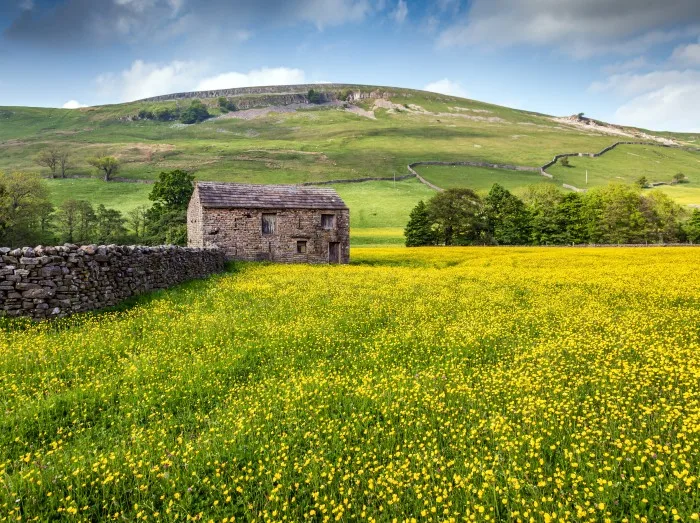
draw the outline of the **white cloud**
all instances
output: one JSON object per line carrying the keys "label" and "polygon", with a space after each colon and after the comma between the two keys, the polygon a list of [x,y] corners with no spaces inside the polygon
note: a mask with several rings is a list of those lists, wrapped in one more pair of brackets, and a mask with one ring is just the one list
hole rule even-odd
{"label": "white cloud", "polygon": [[350,22],[357,22],[362,20],[372,10],[368,0],[302,0],[298,2],[298,6],[291,5],[287,6],[295,8],[289,13],[290,17],[313,23],[320,29],[322,29],[327,26],[335,26]]}
{"label": "white cloud", "polygon": [[660,130],[695,132],[700,132],[700,106],[697,102],[700,98],[700,83],[681,85],[667,85],[653,91],[637,97],[624,104],[616,111],[615,116],[618,122],[654,130]]}
{"label": "white cloud", "polygon": [[448,95],[466,98],[467,94],[466,90],[458,82],[454,82],[446,78],[427,84],[424,88],[424,90]]}
{"label": "white cloud", "polygon": [[230,72],[202,79],[197,85],[196,90],[211,90],[241,87],[272,85],[279,85],[302,84],[306,82],[304,71],[300,69],[281,67],[276,68],[263,68],[249,71],[248,73]]}
{"label": "white cloud", "polygon": [[32,10],[34,7],[34,1],[32,0],[20,0],[19,5],[20,9],[25,10]]}
{"label": "white cloud", "polygon": [[654,71],[644,74],[633,74],[629,73],[612,75],[604,82],[593,82],[589,88],[590,92],[599,93],[609,91],[626,96],[634,96],[656,90],[660,89],[666,86],[681,85],[700,85],[700,71],[687,69],[682,71],[678,70],[666,70]]}
{"label": "white cloud", "polygon": [[403,24],[408,14],[408,8],[405,0],[398,0],[397,6],[395,10],[393,11],[392,16],[395,21],[399,24]]}
{"label": "white cloud", "polygon": [[67,109],[76,109],[85,107],[89,107],[87,105],[83,104],[82,104],[76,100],[70,100],[62,105],[62,108]]}
{"label": "white cloud", "polygon": [[672,54],[671,59],[672,61],[680,64],[696,66],[700,66],[700,43],[696,43],[692,44],[682,45],[675,48]]}
{"label": "white cloud", "polygon": [[438,44],[442,46],[455,46],[477,44],[485,44],[496,47],[524,44],[557,46],[571,55],[582,57],[605,53],[629,54],[642,52],[652,46],[690,35],[697,35],[700,24],[700,3],[696,0],[650,0],[643,2],[635,0],[524,0],[473,0],[465,17],[450,26],[439,35]]}
{"label": "white cloud", "polygon": [[615,74],[627,72],[640,69],[645,67],[649,65],[645,57],[640,55],[639,57],[624,61],[606,65],[602,69],[605,73],[610,75]]}
{"label": "white cloud", "polygon": [[195,62],[174,61],[168,64],[163,65],[136,60],[129,69],[125,70],[118,74],[108,73],[99,76],[96,81],[99,89],[103,96],[121,101],[130,101],[169,93],[192,90],[204,73],[205,67]]}
{"label": "white cloud", "polygon": [[700,71],[689,69],[684,70],[658,70],[643,74],[628,73],[611,75],[606,81],[593,83],[588,89],[595,93],[610,93],[627,98],[615,112],[614,117],[617,123],[655,130],[665,130],[697,132],[700,128],[700,106],[697,102],[700,98]]}
{"label": "white cloud", "polygon": [[99,76],[96,80],[99,91],[103,97],[111,101],[131,101],[165,94],[201,90],[209,90],[264,85],[282,85],[306,83],[306,76],[302,69],[282,67],[255,69],[244,73],[232,71],[214,75],[209,74],[209,66],[204,63],[189,61],[175,61],[165,64],[149,63],[138,59],[127,69],[119,73],[106,73]]}

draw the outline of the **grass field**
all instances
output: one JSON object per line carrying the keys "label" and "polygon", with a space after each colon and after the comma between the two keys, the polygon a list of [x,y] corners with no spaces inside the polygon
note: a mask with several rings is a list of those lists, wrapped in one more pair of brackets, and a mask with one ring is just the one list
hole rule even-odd
{"label": "grass field", "polygon": [[102,179],[92,178],[80,178],[78,179],[50,179],[46,180],[49,189],[52,202],[55,206],[59,206],[62,202],[72,199],[89,201],[95,206],[101,204],[118,210],[125,214],[139,206],[153,204],[147,198],[152,188],[152,184],[111,182],[106,184]]}
{"label": "grass field", "polygon": [[[539,166],[563,151],[597,151],[624,137],[599,134],[559,123],[549,116],[427,92],[390,88],[392,109],[374,107],[374,99],[360,102],[365,111],[374,109],[375,120],[335,107],[313,106],[294,112],[274,112],[252,119],[220,117],[196,125],[131,119],[142,109],[181,105],[188,102],[141,102],[71,110],[16,107],[0,107],[0,171],[21,170],[47,174],[34,160],[41,151],[53,146],[71,150],[74,167],[70,174],[83,176],[96,175],[86,162],[95,155],[115,155],[123,162],[118,176],[138,180],[154,180],[163,170],[182,169],[193,171],[197,179],[257,183],[290,183],[404,175],[410,162],[430,160],[457,161],[461,160]],[[555,184],[585,185],[585,170],[589,169],[589,187],[619,180],[632,181],[645,174],[650,180],[669,179],[679,170],[689,177],[690,183],[663,189],[683,204],[700,204],[700,154],[656,148],[621,147],[600,159],[572,159],[573,168],[551,167]],[[404,228],[410,207],[431,195],[427,189],[403,181],[397,190],[388,190],[388,184],[371,183],[360,186],[335,186],[351,207],[352,227],[363,235],[360,243],[393,244],[400,238],[387,230]],[[66,181],[49,181],[55,205],[69,198],[78,198],[126,211],[147,202],[148,185],[129,183],[104,183],[95,178]],[[438,186],[446,188],[466,186],[485,193],[496,181],[519,194],[528,184],[548,181],[534,173],[455,167],[419,167],[419,171]],[[696,135],[661,133],[684,144],[695,144]],[[368,230],[383,229],[376,235]]]}
{"label": "grass field", "polygon": [[464,166],[418,166],[415,170],[428,181],[444,189],[463,187],[468,187],[482,194],[487,193],[496,182],[518,195],[522,194],[529,185],[544,183],[551,183],[560,188],[562,184],[556,182],[535,172],[517,171]]}
{"label": "grass field", "polygon": [[426,521],[693,521],[700,511],[700,344],[700,269],[696,250],[689,248],[624,249],[429,248],[421,249],[354,249],[352,266],[237,265],[233,272],[151,295],[131,308],[39,325],[6,324],[0,332],[0,520],[232,521],[415,520]]}

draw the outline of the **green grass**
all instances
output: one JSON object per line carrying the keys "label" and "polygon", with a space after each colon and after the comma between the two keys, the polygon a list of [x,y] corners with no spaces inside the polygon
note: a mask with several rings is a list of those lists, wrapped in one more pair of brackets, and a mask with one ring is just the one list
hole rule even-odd
{"label": "green grass", "polygon": [[427,200],[436,193],[413,178],[399,182],[383,181],[342,184],[335,184],[329,187],[335,189],[350,209],[350,227],[359,229],[370,228],[404,227],[407,222],[410,212],[420,199]]}
{"label": "green grass", "polygon": [[[697,196],[700,185],[700,153],[659,147],[626,145],[620,146],[598,158],[576,157],[569,159],[570,167],[563,167],[558,163],[547,171],[555,176],[555,181],[585,188],[586,171],[588,171],[588,186],[605,185],[611,181],[633,183],[643,175],[650,182],[671,182],[675,173],[682,172],[687,176],[689,183],[685,183],[674,189],[679,197]],[[691,203],[700,203],[699,199]]]}
{"label": "green grass", "polygon": [[386,227],[384,228],[351,228],[350,235],[352,247],[391,246],[403,246],[405,242],[404,231],[404,227]]}
{"label": "green grass", "polygon": [[152,204],[148,199],[148,195],[152,188],[152,185],[140,183],[129,183],[111,182],[107,183],[102,180],[93,178],[81,179],[54,179],[46,180],[50,193],[50,199],[55,206],[59,206],[63,202],[70,199],[90,201],[95,206],[101,204],[118,210],[125,214],[137,207]]}
{"label": "green grass", "polygon": [[535,521],[693,521],[700,510],[700,436],[697,407],[700,402],[698,340],[700,336],[700,275],[697,249],[449,248],[391,249],[353,249],[351,266],[235,264],[232,272],[143,297],[119,310],[35,325],[4,321],[0,328],[0,518],[28,521],[219,521],[277,521],[444,520]]}
{"label": "green grass", "polygon": [[464,166],[418,166],[415,170],[428,181],[444,189],[463,187],[468,187],[480,193],[487,193],[495,182],[517,194],[521,194],[527,186],[542,183],[552,183],[558,186],[562,185],[535,172],[516,171]]}

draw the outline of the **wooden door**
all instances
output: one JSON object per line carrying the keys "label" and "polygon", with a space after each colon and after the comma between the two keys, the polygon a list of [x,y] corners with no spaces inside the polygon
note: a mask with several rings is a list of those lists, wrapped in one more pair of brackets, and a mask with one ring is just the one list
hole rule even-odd
{"label": "wooden door", "polygon": [[340,263],[340,242],[329,242],[329,263],[333,264],[334,263]]}

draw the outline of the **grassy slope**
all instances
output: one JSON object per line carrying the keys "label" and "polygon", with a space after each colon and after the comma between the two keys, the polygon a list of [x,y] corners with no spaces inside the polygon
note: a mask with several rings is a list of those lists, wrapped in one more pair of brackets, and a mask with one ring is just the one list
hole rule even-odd
{"label": "grassy slope", "polygon": [[469,187],[481,193],[487,192],[495,182],[517,194],[521,192],[529,185],[540,183],[552,183],[560,187],[560,184],[535,172],[525,172],[463,166],[420,166],[415,169],[428,181],[438,186],[446,189],[458,187]]}
{"label": "grassy slope", "polygon": [[[71,149],[76,167],[72,174],[91,175],[86,159],[97,154],[115,154],[124,162],[119,176],[136,179],[155,179],[160,171],[178,168],[194,170],[199,180],[243,181],[258,183],[285,183],[406,174],[407,163],[423,160],[472,160],[538,166],[560,151],[596,151],[615,141],[617,137],[589,134],[560,125],[545,116],[437,94],[393,89],[395,104],[416,104],[439,115],[378,109],[376,121],[334,108],[315,107],[291,113],[272,113],[256,119],[219,118],[188,127],[173,123],[127,120],[142,108],[153,109],[162,105],[175,106],[177,102],[124,104],[76,110],[0,107],[0,170],[23,170],[42,172],[32,159],[50,144]],[[651,149],[638,157],[621,150],[592,162],[591,185],[618,179],[634,179],[652,163],[661,166],[657,176],[670,178],[679,169],[688,175],[692,183],[666,189],[684,203],[700,203],[700,193],[696,191],[699,154],[663,150],[663,154],[673,158],[656,163],[658,154]],[[387,185],[372,183],[362,187],[337,186],[351,206],[354,228],[402,228],[408,212],[415,202],[430,195],[427,190],[407,183],[398,191],[387,191]],[[126,211],[147,201],[148,185],[119,183],[105,184],[97,180],[60,180],[50,182],[56,204],[68,197],[82,197]],[[494,171],[486,169],[425,167],[419,170],[441,187],[467,186],[485,191],[496,180],[517,192],[530,183],[547,181],[535,174]],[[572,169],[552,168],[557,184],[578,182],[585,160],[574,159]],[[697,136],[676,135],[691,142]],[[367,101],[362,104],[369,109],[375,102]]]}

